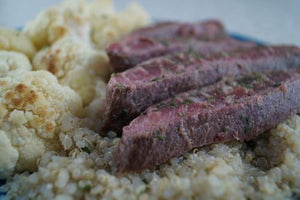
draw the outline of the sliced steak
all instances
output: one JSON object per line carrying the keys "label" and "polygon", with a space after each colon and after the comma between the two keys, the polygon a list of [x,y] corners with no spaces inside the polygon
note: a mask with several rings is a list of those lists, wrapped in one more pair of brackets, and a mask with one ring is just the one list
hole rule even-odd
{"label": "sliced steak", "polygon": [[161,40],[145,38],[146,37],[136,37],[129,40],[122,40],[119,42],[111,44],[107,49],[107,53],[110,59],[110,63],[113,68],[115,72],[120,72],[133,67],[142,62],[152,58],[176,52],[194,52],[202,56],[206,56],[212,54],[224,51],[232,51],[240,49],[245,49],[250,48],[255,46],[255,43],[246,42],[242,42],[229,38],[219,40],[215,41],[203,41],[193,38],[175,38],[177,39],[171,38]]}
{"label": "sliced steak", "polygon": [[139,116],[123,129],[123,134],[114,158],[118,168],[121,172],[133,171],[148,168],[152,168],[167,161],[173,157],[179,156],[188,151],[194,148],[215,143],[221,143],[234,140],[241,141],[249,141],[265,131],[274,127],[279,123],[300,112],[300,75],[296,73],[282,72],[277,71],[264,75],[256,73],[247,76],[237,77],[232,81],[230,79],[222,81],[216,84],[199,90],[195,90],[184,93],[147,109],[146,113]]}
{"label": "sliced steak", "polygon": [[[193,23],[166,22],[139,29],[120,39],[119,41],[112,44],[107,47],[107,52],[109,56],[111,65],[116,72],[120,72],[132,67],[143,61],[153,57],[155,57],[177,51],[182,51],[188,49],[191,45],[197,49],[205,48],[209,48],[205,53],[210,53],[211,49],[215,50],[221,47],[214,47],[211,41],[217,39],[228,38],[228,37],[220,21],[210,20],[209,21]],[[232,45],[239,45],[241,42],[226,41]],[[204,40],[211,42],[199,42]],[[197,42],[197,46],[193,44]],[[200,52],[203,53],[203,49]]]}
{"label": "sliced steak", "polygon": [[123,126],[129,124],[130,121],[137,116],[147,108],[152,105],[180,93],[193,89],[199,88],[216,82],[226,75],[231,75],[248,72],[259,72],[271,70],[284,70],[300,66],[300,50],[292,46],[280,46],[266,47],[262,46],[245,51],[236,52],[229,55],[224,54],[209,58],[201,58],[194,54],[180,53],[152,59],[122,73],[118,73],[110,79],[107,90],[106,99],[106,107],[105,118],[102,125],[103,134],[108,130],[114,130],[120,133]]}
{"label": "sliced steak", "polygon": [[228,36],[221,22],[217,20],[207,20],[193,23],[171,22],[162,22],[152,25],[138,29],[128,34],[121,38],[120,40],[135,37],[145,37],[155,39],[177,38],[178,37],[192,37],[205,40],[214,40],[218,38],[224,38]]}

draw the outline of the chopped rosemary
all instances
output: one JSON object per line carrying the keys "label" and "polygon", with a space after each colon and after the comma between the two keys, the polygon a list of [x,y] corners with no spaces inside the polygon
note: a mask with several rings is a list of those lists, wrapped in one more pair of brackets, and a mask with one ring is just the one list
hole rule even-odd
{"label": "chopped rosemary", "polygon": [[171,108],[174,107],[178,106],[177,105],[175,101],[176,100],[176,96],[173,96],[172,99],[172,101],[169,105]]}
{"label": "chopped rosemary", "polygon": [[159,77],[156,77],[150,80],[153,82],[154,82],[159,80]]}
{"label": "chopped rosemary", "polygon": [[128,114],[128,110],[127,109],[123,109],[123,113],[127,118]]}
{"label": "chopped rosemary", "polygon": [[222,55],[220,56],[227,57],[230,55],[226,52],[222,51],[220,54]]}
{"label": "chopped rosemary", "polygon": [[222,89],[221,88],[217,88],[215,92],[217,95],[223,94],[222,93]]}
{"label": "chopped rosemary", "polygon": [[191,53],[189,54],[194,53],[194,51],[193,47],[190,46],[188,50],[188,53]]}
{"label": "chopped rosemary", "polygon": [[197,95],[192,93],[188,96],[193,97],[197,97]]}
{"label": "chopped rosemary", "polygon": [[[170,67],[166,66],[161,67],[163,68],[167,71],[169,71],[167,72],[171,71]],[[176,64],[177,64],[177,63],[176,62]]]}
{"label": "chopped rosemary", "polygon": [[241,83],[241,86],[247,89],[251,89],[252,88],[251,84],[247,83]]}
{"label": "chopped rosemary", "polygon": [[153,133],[153,137],[158,139],[162,141],[164,140],[164,136],[158,131],[154,131]]}
{"label": "chopped rosemary", "polygon": [[193,102],[194,101],[192,101],[189,99],[184,99],[182,103],[185,105],[187,105]]}
{"label": "chopped rosemary", "polygon": [[176,107],[177,106],[175,102],[171,102],[170,105],[170,107]]}
{"label": "chopped rosemary", "polygon": [[92,186],[88,184],[86,185],[82,188],[83,191],[88,192],[90,191],[92,187],[90,187]]}
{"label": "chopped rosemary", "polygon": [[213,96],[211,96],[208,98],[208,102],[214,102],[215,101],[215,97]]}
{"label": "chopped rosemary", "polygon": [[257,72],[252,72],[253,79],[256,80],[260,79],[261,78],[261,74]]}
{"label": "chopped rosemary", "polygon": [[229,130],[230,129],[226,126],[222,128],[222,132],[228,132]]}
{"label": "chopped rosemary", "polygon": [[159,103],[155,106],[158,108],[161,108],[165,106],[165,103]]}
{"label": "chopped rosemary", "polygon": [[165,40],[163,41],[160,42],[166,47],[169,47],[170,45],[170,43],[168,41]]}
{"label": "chopped rosemary", "polygon": [[244,128],[244,132],[246,135],[249,131],[249,128],[250,127],[246,126]]}
{"label": "chopped rosemary", "polygon": [[87,147],[82,147],[81,149],[82,151],[87,153],[90,154],[91,152],[89,148]]}
{"label": "chopped rosemary", "polygon": [[281,82],[277,82],[272,85],[274,87],[279,87],[281,84]]}
{"label": "chopped rosemary", "polygon": [[248,116],[243,114],[239,117],[244,121],[245,121],[247,125],[245,125],[244,129],[244,133],[247,134],[248,133],[250,128],[249,129],[249,125],[250,121]]}
{"label": "chopped rosemary", "polygon": [[125,86],[123,84],[119,83],[118,82],[117,86],[122,94],[123,93],[125,92]]}
{"label": "chopped rosemary", "polygon": [[239,117],[246,122],[248,125],[249,123],[249,117],[243,114]]}
{"label": "chopped rosemary", "polygon": [[122,89],[124,88],[124,85],[120,83],[118,83],[117,86]]}
{"label": "chopped rosemary", "polygon": [[147,179],[145,178],[143,178],[142,181],[146,184],[148,184],[149,183]]}

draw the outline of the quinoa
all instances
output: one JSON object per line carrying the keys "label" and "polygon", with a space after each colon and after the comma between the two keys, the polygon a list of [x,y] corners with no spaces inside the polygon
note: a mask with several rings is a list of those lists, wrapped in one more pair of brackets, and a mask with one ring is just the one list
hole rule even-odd
{"label": "quinoa", "polygon": [[285,122],[278,125],[278,127],[268,132],[264,133],[254,141],[244,143],[232,142],[224,144],[216,144],[194,150],[176,158],[171,159],[168,163],[161,166],[154,170],[145,170],[138,173],[119,174],[113,164],[112,159],[113,153],[120,140],[114,132],[110,132],[108,137],[102,137],[92,131],[83,128],[76,131],[70,138],[76,145],[68,154],[52,152],[46,153],[39,162],[37,171],[31,174],[27,173],[18,174],[8,180],[6,185],[1,187],[1,191],[7,192],[7,199],[140,199],[250,199],[284,199],[294,197],[300,194],[300,115],[295,115]]}

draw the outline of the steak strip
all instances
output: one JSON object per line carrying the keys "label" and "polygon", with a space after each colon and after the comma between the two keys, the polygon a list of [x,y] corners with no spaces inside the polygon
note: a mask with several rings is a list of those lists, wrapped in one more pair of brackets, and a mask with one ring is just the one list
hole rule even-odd
{"label": "steak strip", "polygon": [[118,73],[109,80],[106,96],[106,110],[104,120],[102,126],[103,133],[108,130],[115,130],[120,134],[123,126],[128,124],[132,119],[136,117],[147,108],[152,105],[175,95],[192,89],[196,89],[219,81],[223,76],[251,72],[261,72],[271,70],[286,70],[300,66],[300,51],[297,47],[289,46],[272,46],[270,47],[263,46],[256,47],[246,51],[235,52],[231,54],[220,55],[208,58],[203,58],[199,57],[195,54],[179,53],[152,59],[124,72]]}
{"label": "steak strip", "polygon": [[194,148],[215,143],[221,143],[235,140],[243,142],[253,139],[261,133],[274,127],[279,123],[300,112],[300,75],[287,72],[280,72],[276,71],[265,75],[254,73],[248,76],[238,77],[234,81],[226,80],[220,82],[214,85],[206,87],[200,90],[195,90],[184,93],[147,109],[146,113],[133,120],[128,126],[124,127],[122,137],[117,150],[114,155],[114,160],[118,168],[122,172],[134,171],[148,168],[152,168],[167,161],[173,157],[179,156],[188,151]]}
{"label": "steak strip", "polygon": [[[223,26],[219,21],[213,20],[208,20],[208,21],[193,23],[166,22],[139,29],[121,38],[119,41],[112,44],[107,47],[107,51],[111,65],[116,72],[123,71],[136,65],[141,62],[150,58],[169,53],[186,49],[187,47],[179,43],[193,43],[205,40],[210,41],[223,38],[228,38]],[[209,42],[201,44],[197,45],[204,48],[213,45]]]}
{"label": "steak strip", "polygon": [[159,39],[174,38],[181,37],[181,38],[185,37],[187,38],[192,37],[205,40],[214,40],[218,38],[224,38],[228,36],[221,22],[217,20],[207,20],[193,23],[171,22],[165,21],[167,22],[161,22],[145,27],[140,28],[135,30],[121,38],[120,40],[135,37],[145,37],[155,39]]}
{"label": "steak strip", "polygon": [[220,52],[225,51],[225,52],[250,48],[255,46],[255,44],[250,42],[242,42],[229,38],[219,40],[215,41],[203,41],[193,38],[183,39],[179,38],[179,39],[170,38],[162,40],[153,39],[142,37],[137,37],[135,38],[131,38],[131,40],[121,40],[120,42],[114,43],[108,46],[106,50],[108,55],[110,59],[110,63],[113,68],[115,72],[120,72],[133,67],[142,62],[152,58],[165,55],[176,52],[187,52],[185,51],[194,52],[203,56],[208,56],[208,55]]}

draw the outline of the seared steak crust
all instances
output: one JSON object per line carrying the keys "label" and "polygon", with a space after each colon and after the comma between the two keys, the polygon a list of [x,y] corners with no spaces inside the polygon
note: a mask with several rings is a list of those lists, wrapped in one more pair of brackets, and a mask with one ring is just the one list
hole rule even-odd
{"label": "seared steak crust", "polygon": [[107,49],[107,53],[110,59],[110,63],[115,72],[120,72],[133,67],[142,62],[147,60],[151,58],[157,57],[177,52],[194,52],[201,56],[207,56],[216,53],[222,52],[222,51],[226,52],[245,49],[250,48],[255,46],[255,44],[250,42],[241,42],[230,38],[222,39],[215,41],[204,41],[197,39],[193,38],[183,39],[177,39],[171,38],[162,40],[158,40],[141,37],[136,37],[129,40],[125,40],[109,45]]}
{"label": "seared steak crust", "polygon": [[217,38],[221,38],[228,37],[224,28],[224,27],[220,21],[211,19],[212,20],[208,20],[192,23],[171,22],[165,21],[167,22],[160,22],[150,26],[141,28],[136,30],[125,36],[121,39],[131,37],[140,36],[157,39],[171,38],[182,37],[193,37],[201,39],[209,40],[213,40]]}
{"label": "seared steak crust", "polygon": [[160,103],[147,109],[146,112],[135,119],[127,126],[123,130],[123,134],[118,148],[115,154],[115,162],[118,168],[121,172],[134,171],[148,168],[152,168],[167,161],[168,160],[194,148],[210,144],[230,141],[234,140],[243,141],[251,140],[263,132],[274,127],[281,122],[293,115],[300,112],[300,75],[296,73],[284,72],[285,71],[264,74],[252,73],[245,76],[237,76],[232,80],[225,79],[212,86],[205,87],[199,90],[192,90]]}
{"label": "seared steak crust", "polygon": [[[168,54],[174,52],[186,51],[191,48],[193,48],[200,53],[205,54],[211,53],[224,50],[230,50],[238,48],[246,48],[254,45],[251,43],[246,43],[235,41],[231,39],[226,40],[224,38],[228,38],[223,26],[220,22],[213,20],[194,23],[189,23],[167,22],[161,23],[144,28],[139,29],[122,38],[117,42],[110,44],[107,48],[107,53],[110,59],[110,63],[112,67],[116,72],[120,72],[132,67],[143,61],[147,60],[150,58]],[[217,39],[224,39],[217,43],[211,42]]]}

